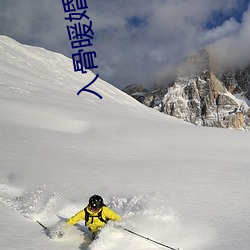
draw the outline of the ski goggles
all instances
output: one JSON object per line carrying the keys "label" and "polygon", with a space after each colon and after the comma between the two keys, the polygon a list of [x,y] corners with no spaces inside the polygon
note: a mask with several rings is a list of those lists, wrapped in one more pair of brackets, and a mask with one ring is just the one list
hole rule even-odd
{"label": "ski goggles", "polygon": [[100,210],[102,208],[100,208],[96,206],[90,205],[89,207],[91,211],[96,212]]}

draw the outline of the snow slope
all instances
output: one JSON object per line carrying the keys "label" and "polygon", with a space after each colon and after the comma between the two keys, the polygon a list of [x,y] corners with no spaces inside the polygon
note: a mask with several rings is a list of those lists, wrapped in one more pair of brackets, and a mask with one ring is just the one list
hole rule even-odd
{"label": "snow slope", "polygon": [[197,127],[160,113],[144,106],[111,85],[99,79],[90,88],[103,96],[102,100],[90,93],[83,93],[77,96],[77,92],[96,77],[90,72],[84,75],[74,72],[71,60],[61,55],[40,48],[25,46],[5,36],[0,36],[0,198],[1,224],[0,249],[47,249],[134,250],[141,249],[146,250],[163,249],[157,245],[109,225],[102,232],[99,239],[91,244],[89,240],[84,234],[85,229],[83,223],[69,229],[63,239],[50,239],[36,222],[38,220],[53,228],[59,220],[58,215],[68,218],[84,207],[87,203],[89,196],[96,193],[102,195],[107,205],[113,209],[123,217],[122,226],[172,247],[180,247],[186,250],[209,250],[216,249],[225,250],[250,250],[250,200],[250,182],[249,149],[250,136],[248,132]]}

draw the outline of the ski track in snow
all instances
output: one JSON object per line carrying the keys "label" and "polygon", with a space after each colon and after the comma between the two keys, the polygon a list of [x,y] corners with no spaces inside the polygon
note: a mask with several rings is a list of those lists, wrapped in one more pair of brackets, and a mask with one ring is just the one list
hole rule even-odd
{"label": "ski track in snow", "polygon": [[[30,103],[20,102],[6,100],[1,103],[0,111],[8,110],[8,114],[4,115],[6,116],[1,119],[4,121],[13,122],[30,127],[62,132],[71,133],[75,134],[87,132],[90,128],[87,122],[70,118],[70,114],[68,111],[68,117],[62,113],[60,109],[54,108],[48,105],[38,105],[34,103],[31,107]],[[22,113],[20,113],[20,108],[22,109]]]}

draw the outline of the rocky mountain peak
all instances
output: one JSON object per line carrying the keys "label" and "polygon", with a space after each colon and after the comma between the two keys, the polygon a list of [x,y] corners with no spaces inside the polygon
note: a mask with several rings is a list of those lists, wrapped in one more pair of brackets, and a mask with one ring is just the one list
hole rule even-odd
{"label": "rocky mountain peak", "polygon": [[138,91],[130,94],[139,101],[148,106],[156,109],[168,115],[174,116],[197,125],[216,127],[244,129],[250,128],[250,111],[249,107],[245,101],[237,98],[232,94],[239,93],[250,94],[249,88],[250,82],[250,67],[246,70],[226,72],[218,74],[213,72],[212,68],[209,51],[204,48],[193,55],[189,57],[178,67],[176,79],[171,86],[154,87],[148,91],[141,91],[138,98]]}
{"label": "rocky mountain peak", "polygon": [[189,57],[178,67],[177,72],[177,77],[193,77],[197,75],[201,75],[206,73],[206,72],[210,70],[210,65],[209,54],[207,50],[206,49],[202,49],[190,57]]}

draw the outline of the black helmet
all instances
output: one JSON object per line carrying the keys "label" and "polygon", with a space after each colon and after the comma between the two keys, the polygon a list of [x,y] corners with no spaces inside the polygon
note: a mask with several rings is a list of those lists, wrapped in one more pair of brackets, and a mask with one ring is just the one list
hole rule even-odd
{"label": "black helmet", "polygon": [[101,196],[97,195],[92,195],[94,196],[91,196],[89,200],[89,204],[90,208],[94,210],[98,210],[104,206],[103,200]]}

